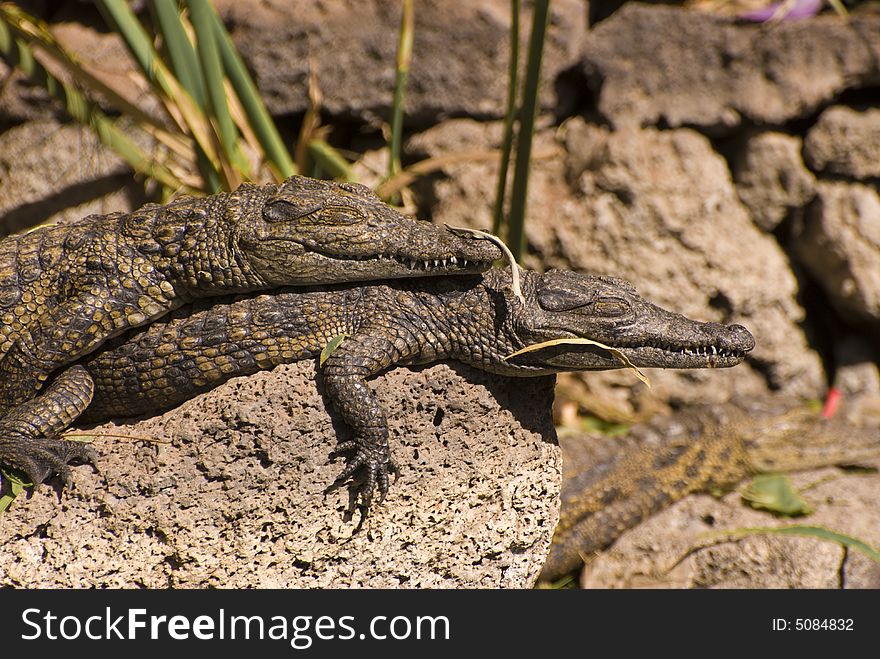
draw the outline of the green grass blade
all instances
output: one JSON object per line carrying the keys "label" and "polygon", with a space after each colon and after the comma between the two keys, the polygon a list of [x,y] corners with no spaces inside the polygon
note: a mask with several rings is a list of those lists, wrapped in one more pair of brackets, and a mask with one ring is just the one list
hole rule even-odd
{"label": "green grass blade", "polygon": [[238,97],[256,136],[265,152],[268,161],[276,176],[280,180],[297,173],[297,169],[272,120],[247,69],[217,13],[211,10],[211,15],[216,40],[225,71]]}
{"label": "green grass blade", "polygon": [[843,17],[847,17],[849,13],[846,8],[844,4],[839,0],[828,0],[828,3],[839,16]]}
{"label": "green grass blade", "polygon": [[519,51],[519,26],[520,0],[511,0],[510,58],[508,76],[508,92],[504,123],[501,158],[497,184],[495,206],[493,212],[493,220],[492,233],[500,235],[502,225],[508,173],[513,140],[513,128],[517,110],[516,104],[518,81]]}
{"label": "green grass blade", "polygon": [[181,83],[189,92],[200,108],[204,108],[206,104],[206,97],[205,84],[195,50],[186,32],[175,0],[153,0],[152,5],[156,18],[157,24],[162,35],[172,69]]}
{"label": "green grass blade", "polygon": [[318,165],[326,172],[336,179],[355,183],[357,179],[347,160],[335,149],[323,139],[312,139],[308,145],[308,152],[313,161]]}
{"label": "green grass blade", "polygon": [[414,9],[412,0],[403,0],[402,14],[399,35],[396,63],[396,76],[392,112],[390,154],[388,166],[388,178],[392,177],[401,170],[400,156],[402,139],[405,93],[412,55],[414,35]]}
{"label": "green grass blade", "polygon": [[20,39],[14,39],[4,16],[0,15],[0,51],[7,62],[23,71],[32,80],[47,90],[49,94],[64,104],[65,109],[75,120],[92,128],[102,142],[113,150],[135,170],[158,181],[171,190],[189,190],[180,179],[169,170],[161,165],[157,164],[120,129],[95,105],[74,88],[64,84],[50,73],[35,59],[29,46]]}
{"label": "green grass blade", "polygon": [[725,535],[736,536],[758,534],[810,537],[828,541],[835,542],[848,548],[860,551],[874,561],[880,563],[880,552],[862,540],[819,526],[796,525],[781,527],[766,527],[744,528],[725,533]]}
{"label": "green grass blade", "polygon": [[184,134],[189,132],[205,156],[199,159],[207,193],[219,191],[221,179],[229,188],[230,178],[228,171],[224,171],[223,161],[219,154],[216,134],[207,116],[158,55],[148,34],[126,2],[115,0],[96,0],[96,5],[110,26],[118,32],[146,77],[162,100],[170,117]]}
{"label": "green grass blade", "polygon": [[164,126],[160,121],[148,114],[122,96],[115,90],[90,73],[76,57],[64,49],[45,24],[40,20],[27,14],[11,3],[2,3],[0,7],[0,17],[14,33],[16,37],[21,39],[31,47],[38,47],[55,62],[64,67],[77,83],[85,89],[102,97],[112,106],[123,114],[140,124],[152,126],[156,131],[163,132]]}
{"label": "green grass blade", "polygon": [[549,14],[549,0],[535,0],[534,6],[532,30],[530,37],[522,104],[519,114],[519,127],[517,139],[517,149],[512,188],[507,241],[516,258],[520,260],[525,248],[525,234],[524,229],[528,178],[534,125],[538,107],[538,99],[540,72],[544,41]]}
{"label": "green grass blade", "polygon": [[[207,103],[205,85],[197,55],[185,28],[175,0],[154,0],[150,5],[170,59],[171,67],[181,84],[190,94],[200,109],[205,110]],[[220,178],[205,152],[196,145],[195,163],[206,182],[206,187],[211,190],[219,190],[222,186]]]}
{"label": "green grass blade", "polygon": [[[208,104],[219,134],[221,144],[226,156],[225,161],[232,165],[237,172],[250,180],[250,168],[239,147],[239,134],[231,115],[226,97],[225,77],[211,15],[213,11],[207,0],[188,0],[186,5],[190,8],[191,19],[197,38],[197,51],[206,88]],[[231,187],[237,187],[233,181],[229,181]],[[226,172],[227,179],[231,178],[230,173]]]}
{"label": "green grass blade", "polygon": [[148,80],[155,83],[161,81],[157,76],[158,69],[154,64],[158,56],[148,35],[127,3],[119,0],[96,0],[97,7],[109,25],[122,36],[130,52]]}

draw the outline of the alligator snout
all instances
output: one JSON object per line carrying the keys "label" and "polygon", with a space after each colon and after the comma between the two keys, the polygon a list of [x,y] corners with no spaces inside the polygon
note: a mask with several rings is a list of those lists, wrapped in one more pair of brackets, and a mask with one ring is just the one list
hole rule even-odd
{"label": "alligator snout", "polygon": [[752,350],[755,346],[755,340],[750,331],[743,326],[738,324],[734,324],[726,327],[727,331],[719,335],[721,347],[727,351],[744,353]]}

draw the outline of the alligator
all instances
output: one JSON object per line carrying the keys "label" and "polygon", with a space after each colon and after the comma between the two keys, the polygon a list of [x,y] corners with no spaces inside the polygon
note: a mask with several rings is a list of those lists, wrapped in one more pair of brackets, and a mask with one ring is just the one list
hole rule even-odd
{"label": "alligator", "polygon": [[81,369],[65,368],[118,334],[154,320],[196,298],[296,286],[420,276],[471,274],[486,270],[502,253],[491,243],[401,215],[364,186],[351,183],[333,183],[296,176],[276,185],[243,185],[236,191],[203,198],[184,197],[165,205],[149,204],[136,211],[89,217],[69,225],[44,227],[0,241],[0,411],[0,463],[24,470],[39,483],[50,470],[62,472],[70,458],[89,459],[88,447],[64,445],[47,437],[39,443],[20,441],[34,434],[26,427],[28,412],[17,408],[33,399],[51,379],[60,388],[83,393],[94,387]]}
{"label": "alligator", "polygon": [[[356,287],[332,287],[306,291],[285,291],[193,306],[111,342],[73,367],[94,385],[94,391],[72,387],[62,379],[51,384],[43,394],[24,406],[18,424],[31,430],[30,443],[54,436],[81,414],[82,422],[157,413],[234,377],[324,353],[323,379],[329,399],[353,431],[354,440],[339,444],[338,450],[355,452],[337,480],[347,480],[363,467],[364,479],[358,499],[366,512],[376,491],[384,498],[394,466],[390,456],[386,418],[366,379],[396,365],[415,365],[450,359],[506,376],[535,376],[571,370],[605,370],[626,366],[676,368],[730,367],[742,361],[755,344],[752,336],[743,326],[698,322],[643,301],[632,285],[622,279],[560,271],[522,273],[521,298],[515,293],[510,269],[493,269],[479,276],[392,281]],[[550,340],[584,338],[606,345],[553,345],[512,356],[517,351]],[[46,467],[35,463],[30,469],[41,476]],[[324,349],[344,338],[328,357]]]}
{"label": "alligator", "polygon": [[838,464],[854,464],[880,456],[880,436],[876,428],[863,427],[839,418],[826,419],[802,403],[779,397],[735,400],[721,405],[696,405],[674,415],[632,427],[629,438],[635,443],[614,452],[612,458],[589,467],[564,480],[560,516],[548,558],[542,570],[541,581],[551,582],[579,569],[590,555],[611,545],[619,536],[661,510],[692,493],[721,493],[756,473],[797,471]]}

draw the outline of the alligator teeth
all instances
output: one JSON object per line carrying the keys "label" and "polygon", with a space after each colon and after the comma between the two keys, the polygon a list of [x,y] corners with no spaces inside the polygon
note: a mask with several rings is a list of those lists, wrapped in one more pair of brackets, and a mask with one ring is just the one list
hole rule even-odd
{"label": "alligator teeth", "polygon": [[424,262],[424,266],[426,270],[430,267],[430,265],[429,261],[425,260]]}
{"label": "alligator teeth", "polygon": [[467,259],[463,259],[463,267],[465,267],[469,264],[468,263]]}
{"label": "alligator teeth", "polygon": [[457,259],[455,256],[451,256],[453,257],[450,257],[450,261],[453,265],[457,264]]}

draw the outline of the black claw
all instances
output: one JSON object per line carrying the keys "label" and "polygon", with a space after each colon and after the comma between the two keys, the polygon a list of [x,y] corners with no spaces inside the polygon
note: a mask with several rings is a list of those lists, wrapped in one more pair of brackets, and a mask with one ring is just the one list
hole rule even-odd
{"label": "black claw", "polygon": [[379,503],[383,502],[389,489],[389,473],[400,474],[397,465],[389,458],[387,447],[369,447],[355,441],[348,441],[338,445],[335,452],[340,452],[348,450],[356,450],[355,454],[337,478],[336,483],[350,479],[360,468],[365,468],[365,480],[358,493],[361,501],[361,507],[365,516],[372,505],[375,492],[379,492]]}
{"label": "black claw", "polygon": [[66,440],[40,438],[36,440],[21,440],[9,439],[0,441],[0,463],[6,464],[24,473],[36,485],[42,483],[53,474],[57,474],[66,485],[70,479],[70,470],[68,465],[72,463],[86,463],[94,465],[97,459],[97,455],[93,448],[83,443]]}

